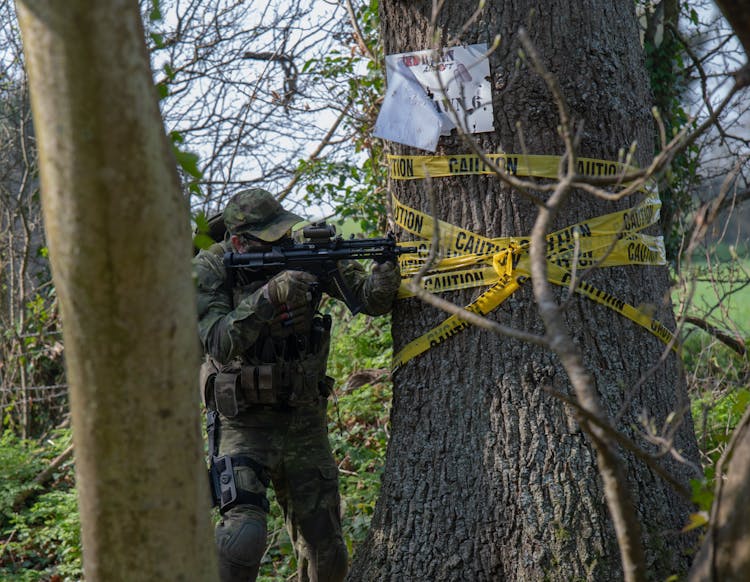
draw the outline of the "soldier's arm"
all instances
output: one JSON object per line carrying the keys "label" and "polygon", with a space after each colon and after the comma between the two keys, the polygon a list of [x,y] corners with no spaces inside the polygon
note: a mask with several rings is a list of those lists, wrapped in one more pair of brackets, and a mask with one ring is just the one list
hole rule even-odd
{"label": "soldier's arm", "polygon": [[226,363],[246,350],[254,344],[264,325],[274,317],[276,311],[265,296],[262,288],[244,299],[236,306],[232,307],[232,293],[226,283],[226,273],[221,258],[212,252],[201,251],[194,260],[194,270],[197,282],[198,324],[200,338],[204,351],[221,362]]}
{"label": "soldier's arm", "polygon": [[[372,270],[369,274],[360,263],[353,261],[340,261],[338,267],[346,284],[363,305],[361,312],[370,315],[381,315],[389,312],[392,308],[400,282],[400,276],[397,269],[387,273],[376,273],[377,269],[384,269],[373,264]],[[336,289],[329,285],[330,289],[325,289],[328,294],[338,299],[342,299]]]}

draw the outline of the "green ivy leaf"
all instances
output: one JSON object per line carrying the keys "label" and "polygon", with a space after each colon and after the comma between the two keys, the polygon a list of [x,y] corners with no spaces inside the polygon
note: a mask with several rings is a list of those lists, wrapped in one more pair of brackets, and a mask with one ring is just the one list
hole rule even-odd
{"label": "green ivy leaf", "polygon": [[157,83],[156,86],[157,93],[160,101],[166,98],[169,94],[169,90],[166,84],[162,83]]}
{"label": "green ivy leaf", "polygon": [[201,211],[196,214],[194,218],[197,232],[201,233],[205,233],[209,231],[208,219],[203,211]]}
{"label": "green ivy leaf", "polygon": [[178,164],[187,174],[197,179],[201,178],[203,174],[198,167],[199,156],[191,152],[181,150],[175,146],[173,146],[174,154]]}
{"label": "green ivy leaf", "polygon": [[152,0],[151,5],[152,7],[148,17],[151,22],[161,21],[163,17],[161,12],[160,5],[160,0]]}
{"label": "green ivy leaf", "polygon": [[163,48],[164,46],[164,38],[163,34],[159,33],[152,33],[151,32],[150,37],[154,44],[157,48]]}
{"label": "green ivy leaf", "polygon": [[193,239],[193,244],[195,248],[202,249],[207,249],[212,246],[215,242],[211,237],[205,234],[200,233],[195,235]]}
{"label": "green ivy leaf", "polygon": [[708,488],[708,482],[704,479],[692,479],[690,483],[692,491],[692,501],[696,503],[702,511],[709,511],[714,499],[714,492]]}

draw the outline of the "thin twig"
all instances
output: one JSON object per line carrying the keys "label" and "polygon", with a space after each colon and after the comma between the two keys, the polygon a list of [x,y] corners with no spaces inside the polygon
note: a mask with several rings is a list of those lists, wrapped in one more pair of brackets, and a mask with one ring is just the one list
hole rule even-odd
{"label": "thin twig", "polygon": [[35,490],[36,487],[43,485],[52,478],[53,474],[59,469],[61,465],[71,457],[74,449],[73,444],[71,444],[59,455],[41,472],[35,477],[29,486],[17,494],[12,503],[12,507],[17,510]]}
{"label": "thin twig", "polygon": [[372,61],[376,63],[380,62],[370,49],[365,41],[361,31],[361,29],[352,5],[351,0],[345,0],[345,5],[353,31],[354,36],[360,51]]}

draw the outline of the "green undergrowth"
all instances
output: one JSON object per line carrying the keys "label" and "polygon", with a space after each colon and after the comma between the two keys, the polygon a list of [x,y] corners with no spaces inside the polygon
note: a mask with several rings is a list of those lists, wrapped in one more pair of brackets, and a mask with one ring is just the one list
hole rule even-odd
{"label": "green undergrowth", "polygon": [[714,498],[715,475],[716,467],[730,440],[733,432],[750,404],[750,359],[703,331],[695,331],[688,336],[683,344],[683,356],[691,399],[691,409],[704,472],[703,479],[692,481],[693,499],[703,513],[697,523],[704,523]]}
{"label": "green undergrowth", "polygon": [[[391,353],[390,318],[351,317],[344,308],[329,304],[323,307],[332,311],[334,325],[328,372],[336,378],[336,390],[329,406],[329,431],[332,450],[339,465],[344,537],[351,556],[366,537],[378,495],[389,433],[389,419],[392,390],[389,372]],[[38,440],[23,441],[6,432],[0,443],[0,581],[73,581],[81,579],[80,535],[71,461],[63,464],[44,487],[38,489],[15,511],[12,502],[70,442],[70,431],[64,430]],[[695,500],[705,512],[712,503],[715,466],[750,401],[748,356],[739,354],[710,334],[694,327],[686,328],[682,352],[692,399],[692,412],[705,470],[704,480],[693,482]],[[272,509],[269,518],[269,545],[262,564],[260,582],[290,579],[296,571],[295,559],[280,509],[270,491]],[[730,310],[728,320],[722,319],[719,308],[711,321],[725,329],[732,328],[732,321],[738,321],[740,330],[747,322]]]}
{"label": "green undergrowth", "polygon": [[[44,486],[32,486],[34,479],[70,444],[71,436],[69,429],[58,431],[40,441],[20,440],[7,430],[0,439],[0,581],[40,581],[59,582],[79,580],[82,574],[81,561],[80,524],[73,478],[72,461],[64,462]],[[21,494],[32,491],[23,503],[13,507]]]}

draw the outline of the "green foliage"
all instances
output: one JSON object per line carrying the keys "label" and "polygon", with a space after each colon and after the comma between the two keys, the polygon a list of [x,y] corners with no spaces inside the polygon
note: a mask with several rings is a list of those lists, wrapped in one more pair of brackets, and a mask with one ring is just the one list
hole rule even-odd
{"label": "green foliage", "polygon": [[0,525],[7,525],[8,521],[13,517],[14,513],[12,509],[14,498],[27,487],[27,483],[44,467],[40,455],[41,449],[32,442],[20,440],[13,432],[6,430],[0,438]]}
{"label": "green foliage", "polygon": [[[644,52],[646,68],[649,75],[655,105],[658,112],[656,122],[662,124],[665,137],[667,141],[688,125],[692,130],[697,122],[691,122],[684,105],[684,99],[690,80],[686,73],[688,56],[683,45],[670,29],[665,28],[663,37],[658,44],[647,36],[644,41]],[[662,203],[662,222],[668,259],[675,264],[684,235],[683,219],[695,208],[692,193],[700,185],[699,164],[700,148],[694,144],[676,156],[666,174],[659,182],[659,190]],[[681,15],[691,21],[698,18],[695,12],[684,3],[681,7]],[[658,152],[662,146],[659,136],[659,132],[655,132],[655,143]]]}
{"label": "green foliage", "polygon": [[150,5],[151,3],[151,9],[148,17],[150,22],[158,22],[162,20],[162,16],[160,4],[160,0],[151,0]]}
{"label": "green foliage", "polygon": [[[172,142],[172,146],[174,155],[185,186],[190,193],[200,195],[201,191],[199,180],[202,178],[203,174],[199,167],[199,155],[181,148],[185,138],[177,131],[172,131],[169,135]],[[171,71],[167,64],[165,66],[166,71]],[[171,78],[168,73],[168,79]]]}
{"label": "green foliage", "polygon": [[200,211],[193,216],[194,226],[193,246],[197,249],[207,249],[215,243],[214,239],[210,236],[210,228],[208,220],[204,212]]}
{"label": "green foliage", "polygon": [[708,465],[713,466],[715,465],[729,440],[734,429],[750,403],[750,391],[747,387],[732,386],[731,381],[727,381],[726,392],[717,394],[712,391],[707,391],[692,400],[693,415],[698,424],[697,431],[700,444]]}
{"label": "green foliage", "polygon": [[335,408],[330,428],[330,438],[334,454],[340,464],[340,481],[343,509],[344,535],[351,556],[355,547],[365,539],[380,489],[380,478],[383,469],[388,439],[389,414],[392,391],[389,370],[392,351],[389,319],[359,317],[339,325],[335,330],[338,336],[332,348],[329,371],[337,377],[337,382],[343,389],[335,402]]}
{"label": "green foliage", "polygon": [[385,89],[383,65],[378,55],[382,54],[379,33],[378,0],[371,0],[355,8],[366,51],[352,38],[350,51],[330,51],[324,58],[308,60],[302,70],[320,81],[335,81],[344,93],[338,97],[339,102],[348,104],[351,114],[345,117],[343,123],[352,139],[355,155],[344,160],[317,159],[311,162],[301,160],[297,172],[307,185],[304,201],[308,203],[325,201],[331,203],[337,216],[359,220],[363,232],[384,231],[385,210],[383,197],[386,175],[381,142],[371,138],[371,130],[377,116],[378,102]]}
{"label": "green foliage", "polygon": [[75,491],[73,487],[71,464],[63,465],[54,477],[52,488],[44,491],[38,486],[18,511],[14,511],[13,504],[19,494],[29,489],[34,477],[46,467],[52,459],[70,444],[70,430],[57,433],[45,440],[44,444],[19,439],[7,430],[0,439],[0,545],[3,549],[0,559],[0,580],[22,580],[26,581],[49,580],[80,580],[82,575],[80,524]]}
{"label": "green foliage", "polygon": [[715,478],[716,466],[736,426],[750,403],[750,390],[744,387],[738,388],[728,383],[729,391],[723,394],[717,394],[709,390],[691,401],[692,413],[697,425],[696,430],[703,459],[704,474],[701,480],[691,480],[692,494],[693,500],[702,512],[710,512],[714,498]]}
{"label": "green foliage", "polygon": [[364,316],[350,317],[341,304],[335,304],[334,309],[340,312],[333,314],[335,323],[332,332],[332,341],[329,362],[328,373],[335,377],[339,386],[345,382],[351,372],[357,370],[386,368],[390,366],[391,360],[391,350],[390,321],[389,317],[372,318]]}
{"label": "green foliage", "polygon": [[366,159],[360,167],[348,162],[336,162],[324,159],[312,161],[300,160],[297,171],[309,180],[306,189],[305,202],[310,203],[314,201],[327,201],[334,206],[336,214],[342,218],[357,220],[362,231],[370,233],[383,229],[382,220],[386,213],[382,197],[373,194],[385,179],[381,169],[373,166],[372,159]]}
{"label": "green foliage", "polygon": [[344,536],[351,556],[356,545],[362,542],[367,534],[380,488],[380,479],[383,469],[388,439],[388,414],[391,395],[390,383],[385,382],[371,383],[341,396],[338,405],[340,411],[339,426],[332,430],[331,439],[335,454],[340,461]]}
{"label": "green foliage", "polygon": [[[747,385],[747,379],[750,375],[750,357],[742,355],[712,335],[689,324],[684,331],[682,354],[691,396],[691,408],[702,459],[704,477],[691,481],[693,500],[701,511],[691,516],[691,523],[686,526],[686,531],[705,526],[714,498],[716,466],[734,430],[750,403],[750,390]],[[707,263],[705,257],[693,261],[689,270],[691,283],[695,285],[692,303],[686,312],[701,319],[735,339],[743,340],[748,345],[750,307],[749,260],[738,256],[737,249],[714,247],[707,249],[707,256],[712,257],[712,264]],[[683,268],[683,277],[689,271]],[[688,287],[682,293],[690,292]]]}

